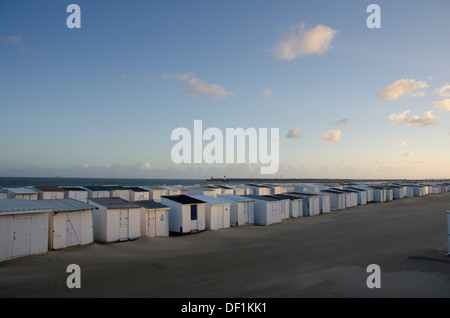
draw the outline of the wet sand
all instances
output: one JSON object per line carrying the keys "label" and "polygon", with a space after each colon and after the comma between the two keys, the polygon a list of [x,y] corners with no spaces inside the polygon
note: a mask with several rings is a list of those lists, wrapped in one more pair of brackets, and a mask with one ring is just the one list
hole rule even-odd
{"label": "wet sand", "polygon": [[[447,254],[447,229],[446,210],[450,210],[450,192],[426,197],[410,198],[382,203],[374,203],[319,216],[285,220],[281,223],[265,227],[249,226],[202,232],[197,234],[159,238],[141,238],[135,241],[109,244],[95,244],[50,252],[44,255],[32,256],[0,263],[0,297],[238,297],[263,297],[450,297],[450,258]],[[68,264],[78,264],[81,268],[81,289],[69,289],[66,285]],[[369,289],[366,285],[368,264],[378,264],[381,268],[381,289]]]}

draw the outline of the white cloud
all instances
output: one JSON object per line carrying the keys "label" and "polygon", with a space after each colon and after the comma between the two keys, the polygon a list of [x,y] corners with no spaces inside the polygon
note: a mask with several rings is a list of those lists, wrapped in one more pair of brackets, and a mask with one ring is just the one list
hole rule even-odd
{"label": "white cloud", "polygon": [[374,160],[373,161],[373,162],[378,163],[383,163],[383,160],[381,159],[376,159]]}
{"label": "white cloud", "polygon": [[434,108],[439,108],[444,109],[450,111],[450,99],[444,99],[444,100],[433,102]]}
{"label": "white cloud", "polygon": [[151,170],[151,166],[150,162],[146,162],[144,163],[140,166],[140,170],[145,170],[149,171]]}
{"label": "white cloud", "polygon": [[339,129],[335,130],[330,130],[326,132],[321,134],[320,139],[323,141],[337,141],[341,139],[341,130]]}
{"label": "white cloud", "polygon": [[426,92],[422,91],[418,91],[430,86],[427,83],[422,81],[422,82],[411,79],[400,79],[390,84],[386,89],[381,92],[377,94],[378,99],[385,100],[393,100],[398,99],[403,96],[408,96],[413,97],[424,96]]}
{"label": "white cloud", "polygon": [[20,35],[14,35],[12,36],[0,36],[0,40],[10,43],[17,44],[21,43],[22,39],[22,36]]}
{"label": "white cloud", "polygon": [[192,73],[185,73],[183,74],[179,74],[178,73],[177,78],[181,80],[187,81],[195,75]]}
{"label": "white cloud", "polygon": [[414,159],[416,160],[412,160],[411,163],[414,164],[423,164],[426,162],[424,160]]}
{"label": "white cloud", "polygon": [[148,81],[152,81],[157,79],[157,77],[155,76],[147,76],[149,77],[145,77],[144,80]]}
{"label": "white cloud", "polygon": [[90,166],[86,163],[82,165],[83,170],[84,169],[88,169],[89,167]]}
{"label": "white cloud", "polygon": [[310,29],[306,28],[304,23],[291,27],[291,31],[284,35],[282,39],[277,43],[271,51],[276,59],[290,61],[299,57],[305,57],[313,54],[322,55],[326,53],[331,47],[331,41],[336,36],[337,31],[325,25],[318,25],[314,28]]}
{"label": "white cloud", "polygon": [[271,96],[273,92],[273,90],[271,89],[264,89],[261,91],[261,95],[262,94],[265,96]]}
{"label": "white cloud", "polygon": [[450,86],[448,83],[440,88],[435,89],[435,92],[441,96],[442,97],[450,97]]}
{"label": "white cloud", "polygon": [[403,153],[403,157],[407,157],[408,158],[413,156],[413,153],[409,152],[404,154]]}
{"label": "white cloud", "polygon": [[402,147],[407,143],[402,140],[398,140],[396,143],[396,144],[398,147]]}
{"label": "white cloud", "polygon": [[234,96],[234,94],[225,90],[225,88],[216,84],[207,84],[196,77],[195,77],[193,73],[189,73],[185,74],[178,74],[177,78],[184,81],[187,81],[191,89],[185,91],[186,94],[193,96],[197,96],[208,95],[217,98],[221,99],[228,98]]}
{"label": "white cloud", "polygon": [[351,119],[345,118],[338,120],[331,124],[334,126],[342,126],[347,124],[350,120]]}
{"label": "white cloud", "polygon": [[162,78],[166,80],[172,79],[175,77],[173,76],[163,72],[161,75]]}
{"label": "white cloud", "polygon": [[121,81],[124,82],[131,82],[133,81],[133,77],[132,76],[127,74],[123,74],[121,78]]}
{"label": "white cloud", "polygon": [[396,124],[400,126],[404,126],[419,125],[426,126],[436,124],[438,120],[433,114],[433,111],[428,111],[424,113],[423,118],[420,118],[420,117],[416,115],[409,118],[405,118],[407,117],[405,116],[411,112],[408,110],[400,114],[392,113],[388,118]]}
{"label": "white cloud", "polygon": [[294,129],[290,129],[286,137],[286,138],[293,139],[300,139],[302,136],[299,131],[299,128],[292,128]]}

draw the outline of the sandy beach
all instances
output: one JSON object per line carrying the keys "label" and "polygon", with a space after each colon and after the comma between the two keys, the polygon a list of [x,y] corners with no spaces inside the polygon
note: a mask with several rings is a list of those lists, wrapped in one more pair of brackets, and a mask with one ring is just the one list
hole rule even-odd
{"label": "sandy beach", "polygon": [[[44,255],[32,256],[0,263],[0,297],[238,297],[282,297],[450,297],[450,259],[447,255],[447,229],[446,210],[450,210],[450,192],[441,194],[371,204],[318,216],[285,220],[281,223],[265,227],[246,226],[215,231],[207,231],[196,234],[158,238],[144,237],[134,241],[109,244],[93,244],[86,246],[50,252]],[[69,289],[66,285],[68,264],[78,264],[81,269],[81,289]],[[369,289],[366,285],[368,264],[378,264],[381,269],[381,289]]]}

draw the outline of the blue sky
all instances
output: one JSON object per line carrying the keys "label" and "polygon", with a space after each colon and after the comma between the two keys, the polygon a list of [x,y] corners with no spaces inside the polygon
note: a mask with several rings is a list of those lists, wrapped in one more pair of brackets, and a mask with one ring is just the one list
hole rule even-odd
{"label": "blue sky", "polygon": [[[450,178],[450,106],[449,98],[450,70],[449,53],[450,5],[447,1],[218,1],[73,1],[81,7],[81,29],[68,29],[66,23],[68,1],[7,1],[0,3],[0,176],[31,176],[185,178],[217,176],[241,177],[260,176],[254,165],[200,164],[173,164],[170,154],[175,142],[170,139],[171,132],[178,127],[193,129],[193,120],[202,119],[204,128],[280,128],[280,169],[276,176],[291,177],[390,178]],[[366,7],[375,2],[381,7],[381,29],[368,29]],[[296,130],[298,138],[286,138],[291,129]],[[321,43],[321,50],[316,50],[313,43]],[[293,45],[297,51],[289,51]]]}

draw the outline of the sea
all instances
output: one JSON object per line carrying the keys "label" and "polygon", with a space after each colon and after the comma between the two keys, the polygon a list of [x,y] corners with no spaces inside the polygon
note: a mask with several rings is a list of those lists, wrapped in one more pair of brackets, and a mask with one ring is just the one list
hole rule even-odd
{"label": "sea", "polygon": [[57,177],[47,178],[43,177],[39,178],[35,177],[0,177],[0,188],[9,188],[35,186],[83,186],[106,185],[135,186],[172,185],[181,185],[185,186],[194,185],[201,185],[219,183],[214,181],[208,181],[205,179],[135,179],[113,178],[73,178]]}

